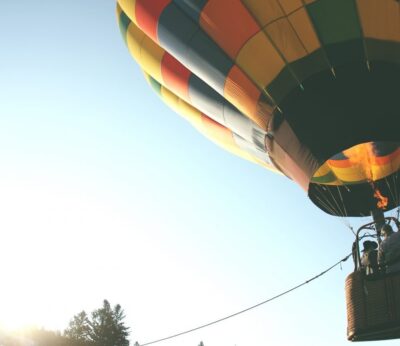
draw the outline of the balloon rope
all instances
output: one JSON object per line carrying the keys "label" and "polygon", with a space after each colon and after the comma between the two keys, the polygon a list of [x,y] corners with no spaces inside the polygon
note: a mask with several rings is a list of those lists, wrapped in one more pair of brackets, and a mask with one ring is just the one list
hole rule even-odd
{"label": "balloon rope", "polygon": [[319,274],[309,279],[304,282],[270,298],[264,301],[245,309],[214,321],[182,332],[166,337],[153,341],[142,344],[139,344],[139,346],[145,346],[157,343],[181,336],[210,326],[226,320],[249,311],[267,303],[272,301],[285,295],[305,285],[322,276],[334,268],[347,260],[352,255],[351,253],[345,257]]}
{"label": "balloon rope", "polygon": [[[396,173],[397,174],[392,174],[391,177],[393,184],[394,192],[390,184],[387,176],[385,177],[385,181],[387,185],[392,198],[396,205],[397,207],[399,200],[397,189],[397,183],[396,185],[397,180],[397,177],[399,172],[397,168]],[[393,161],[390,161],[390,169],[391,171],[395,170],[395,168],[393,164]]]}
{"label": "balloon rope", "polygon": [[321,204],[325,205],[325,207],[330,213],[334,215],[338,214],[336,209],[335,207],[325,195],[322,191],[319,191],[320,186],[317,186],[316,192],[317,190],[320,194],[320,197],[316,196],[319,200],[321,203]]}
{"label": "balloon rope", "polygon": [[[336,215],[341,215],[341,211],[339,207],[338,209],[338,205],[333,197],[332,199],[331,197],[331,199],[323,193],[322,192],[322,196],[325,198],[326,202],[330,204],[333,210]],[[332,197],[332,196],[331,192],[329,188],[325,188],[325,191],[328,191]]]}
{"label": "balloon rope", "polygon": [[338,193],[340,197],[342,204],[344,208],[345,216],[343,218],[343,222],[346,227],[350,229],[354,236],[356,236],[356,233],[350,223],[346,218],[348,217],[347,211],[342,195],[339,186],[337,186]]}
{"label": "balloon rope", "polygon": [[333,215],[338,214],[335,212],[337,211],[333,209],[333,207],[329,204],[329,200],[325,198],[322,198],[317,195],[316,196],[316,197],[323,207]]}
{"label": "balloon rope", "polygon": [[344,216],[346,217],[348,216],[345,204],[343,200],[343,199],[339,186],[336,186],[337,188],[340,199],[343,206],[344,212]]}
{"label": "balloon rope", "polygon": [[400,193],[398,187],[398,182],[399,172],[398,170],[395,176],[393,176],[395,190],[395,194],[397,198],[396,201],[396,205],[399,205],[400,203]]}
{"label": "balloon rope", "polygon": [[345,212],[340,208],[340,204],[333,194],[331,190],[329,188],[327,189],[333,200],[337,207],[337,209],[339,212],[340,216],[344,217],[345,216],[346,216]]}
{"label": "balloon rope", "polygon": [[398,203],[397,193],[393,191],[393,190],[389,182],[387,177],[385,177],[385,181],[392,199],[396,205],[398,205],[397,201]]}

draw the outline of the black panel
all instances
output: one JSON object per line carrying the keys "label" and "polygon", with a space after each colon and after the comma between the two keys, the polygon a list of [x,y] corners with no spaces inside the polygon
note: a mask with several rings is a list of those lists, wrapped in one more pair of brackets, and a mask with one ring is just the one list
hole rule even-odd
{"label": "black panel", "polygon": [[331,65],[335,67],[344,64],[351,62],[356,62],[361,63],[366,60],[365,53],[362,40],[357,38],[356,40],[352,40],[335,44],[326,45],[325,50],[328,58]]}
{"label": "black panel", "polygon": [[371,141],[400,141],[400,65],[393,63],[373,62],[369,71],[364,63],[347,64],[336,68],[336,77],[329,71],[323,71],[309,78],[303,82],[304,90],[294,88],[280,104],[284,116],[301,142],[305,144],[321,164],[335,154],[345,149],[360,143]]}

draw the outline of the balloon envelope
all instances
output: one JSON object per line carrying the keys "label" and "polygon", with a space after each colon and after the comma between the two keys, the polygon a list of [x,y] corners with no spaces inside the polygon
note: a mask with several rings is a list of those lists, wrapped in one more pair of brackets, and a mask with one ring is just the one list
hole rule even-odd
{"label": "balloon envelope", "polygon": [[393,0],[118,0],[117,11],[121,32],[132,55],[142,68],[149,83],[165,102],[180,113],[200,131],[229,151],[289,177],[300,185],[319,208],[333,215],[350,216],[368,215],[386,197],[386,211],[399,205],[400,133],[400,114],[398,105],[400,85],[400,3]]}

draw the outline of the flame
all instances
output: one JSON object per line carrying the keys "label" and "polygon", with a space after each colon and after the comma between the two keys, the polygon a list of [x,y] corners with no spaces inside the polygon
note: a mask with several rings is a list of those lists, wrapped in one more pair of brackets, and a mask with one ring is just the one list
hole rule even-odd
{"label": "flame", "polygon": [[374,150],[372,142],[357,145],[344,151],[344,153],[352,164],[358,166],[363,173],[366,179],[370,184],[374,192],[373,196],[377,199],[377,207],[381,209],[385,209],[388,204],[388,198],[382,195],[379,189],[376,187],[374,182],[375,180],[373,168]]}
{"label": "flame", "polygon": [[387,207],[388,203],[388,198],[382,195],[378,188],[375,188],[374,192],[374,196],[378,201],[377,203],[377,207],[381,209],[385,209]]}
{"label": "flame", "polygon": [[372,168],[374,153],[372,142],[368,142],[370,143],[365,143],[357,145],[351,148],[344,151],[344,153],[352,164],[359,167],[363,173],[367,181],[371,182],[374,181],[374,176]]}

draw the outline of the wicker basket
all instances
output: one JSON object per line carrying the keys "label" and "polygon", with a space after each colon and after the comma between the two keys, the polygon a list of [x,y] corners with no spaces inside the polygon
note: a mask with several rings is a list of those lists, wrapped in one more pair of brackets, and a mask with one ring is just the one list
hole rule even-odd
{"label": "wicker basket", "polygon": [[400,338],[400,273],[395,273],[390,275],[372,276],[367,277],[361,272],[354,272],[346,278],[345,288],[346,292],[347,314],[348,325],[347,332],[348,340],[355,341],[382,340]]}

